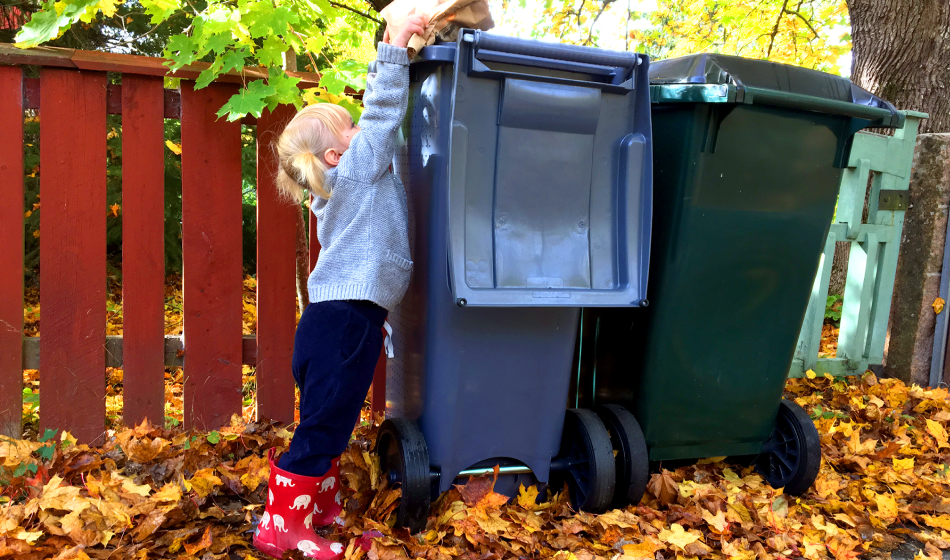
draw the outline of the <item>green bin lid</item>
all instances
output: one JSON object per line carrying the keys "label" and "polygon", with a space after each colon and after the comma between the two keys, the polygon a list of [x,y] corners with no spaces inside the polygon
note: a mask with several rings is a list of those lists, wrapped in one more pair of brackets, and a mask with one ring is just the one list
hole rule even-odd
{"label": "green bin lid", "polygon": [[650,63],[651,99],[654,103],[689,102],[763,104],[850,117],[870,121],[867,126],[898,127],[903,125],[903,115],[890,103],[857,86],[846,78],[810,69],[772,62],[725,55],[704,53]]}

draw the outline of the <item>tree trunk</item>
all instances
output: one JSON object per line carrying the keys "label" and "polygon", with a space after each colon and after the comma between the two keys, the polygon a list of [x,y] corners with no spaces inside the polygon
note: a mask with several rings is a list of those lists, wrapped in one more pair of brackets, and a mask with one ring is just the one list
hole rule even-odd
{"label": "tree trunk", "polygon": [[[302,314],[309,303],[309,297],[307,287],[307,282],[309,275],[309,255],[307,227],[303,214],[304,210],[302,206],[298,205],[298,211],[296,217],[296,232],[295,249],[297,296],[299,309]],[[290,49],[284,53],[283,67],[288,71],[297,71],[296,53],[294,49]]]}
{"label": "tree trunk", "polygon": [[307,286],[307,282],[309,275],[309,252],[307,232],[307,226],[304,219],[303,212],[302,206],[296,217],[296,271],[298,304],[301,315],[309,304],[309,298]]}
{"label": "tree trunk", "polygon": [[847,269],[851,244],[848,242],[836,242],[831,275],[829,285],[829,295],[836,295],[843,296],[847,277]]}
{"label": "tree trunk", "polygon": [[900,109],[928,112],[931,117],[922,123],[922,132],[950,132],[950,3],[946,0],[847,0],[852,28],[853,58],[851,78],[856,84],[893,103]]}

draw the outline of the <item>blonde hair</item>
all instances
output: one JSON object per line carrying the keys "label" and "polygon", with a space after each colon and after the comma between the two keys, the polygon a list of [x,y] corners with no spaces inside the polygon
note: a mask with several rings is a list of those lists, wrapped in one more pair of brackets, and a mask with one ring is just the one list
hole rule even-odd
{"label": "blonde hair", "polygon": [[299,204],[308,191],[321,198],[328,198],[331,194],[324,188],[324,176],[327,170],[322,154],[342,141],[341,132],[352,123],[351,115],[339,105],[328,103],[318,103],[306,107],[295,115],[285,128],[275,143],[279,162],[279,169],[276,181],[277,187],[283,195]]}

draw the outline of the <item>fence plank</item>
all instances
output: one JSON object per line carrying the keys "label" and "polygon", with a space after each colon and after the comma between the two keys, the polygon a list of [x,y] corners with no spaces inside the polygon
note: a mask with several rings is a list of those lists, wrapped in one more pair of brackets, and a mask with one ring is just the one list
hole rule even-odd
{"label": "fence plank", "polygon": [[272,146],[283,127],[294,115],[293,106],[282,106],[272,113],[267,111],[258,119],[257,138],[257,319],[257,418],[292,423],[294,419],[294,384],[291,368],[295,328],[296,260],[296,206],[280,199],[275,180],[278,169],[276,154]]}
{"label": "fence plank", "polygon": [[21,438],[22,392],[22,354],[19,350],[22,338],[23,314],[23,269],[24,265],[23,210],[24,199],[23,184],[23,148],[22,69],[18,67],[0,67],[0,132],[0,194],[0,258],[0,435]]}
{"label": "fence plank", "polygon": [[123,236],[123,320],[124,402],[123,421],[129,425],[135,425],[145,419],[156,425],[162,425],[164,414],[164,123],[163,79],[155,77],[128,75],[123,77],[122,96],[123,185],[122,202]]}
{"label": "fence plank", "polygon": [[241,357],[242,341],[242,196],[240,124],[218,119],[215,113],[236,91],[235,87],[216,83],[196,92],[191,82],[182,82],[182,204],[183,279],[185,355],[184,417],[186,429],[211,429],[228,424],[231,414],[241,413],[242,395]]}
{"label": "fence plank", "polygon": [[42,310],[40,361],[40,429],[66,429],[85,444],[93,442],[104,434],[105,407],[105,358],[103,350],[106,333],[106,73],[53,69],[44,69],[41,73],[40,137],[41,198],[40,237],[40,298]]}

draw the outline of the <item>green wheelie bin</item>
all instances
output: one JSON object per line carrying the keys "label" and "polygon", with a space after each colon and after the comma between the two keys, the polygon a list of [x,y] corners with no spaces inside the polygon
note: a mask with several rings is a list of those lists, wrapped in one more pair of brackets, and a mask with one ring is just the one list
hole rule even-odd
{"label": "green wheelie bin", "polygon": [[652,462],[724,456],[753,456],[759,472],[773,485],[791,494],[804,492],[816,478],[821,461],[818,434],[803,408],[781,398],[824,244],[833,218],[840,182],[855,132],[865,127],[900,127],[904,118],[893,106],[838,76],[792,66],[720,55],[704,54],[650,63],[654,158],[653,239],[649,265],[648,308],[584,308],[576,354],[577,373],[569,406],[600,407],[606,424],[618,426],[617,413],[631,412],[642,429],[618,430],[628,441],[616,442],[620,489],[630,487],[630,497],[637,500],[646,481],[644,452]]}

